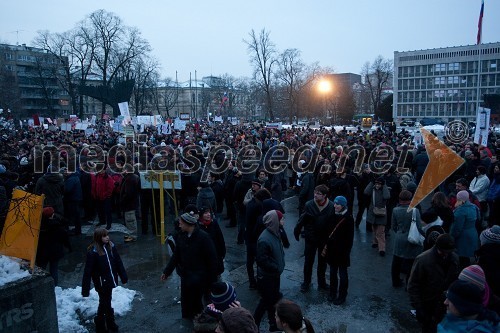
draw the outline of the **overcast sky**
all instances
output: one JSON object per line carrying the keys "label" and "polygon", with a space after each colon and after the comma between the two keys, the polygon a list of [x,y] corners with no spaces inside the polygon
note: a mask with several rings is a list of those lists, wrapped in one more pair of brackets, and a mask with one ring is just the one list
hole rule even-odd
{"label": "overcast sky", "polygon": [[[189,72],[198,77],[228,73],[236,77],[252,75],[247,48],[243,41],[253,28],[257,33],[264,28],[270,32],[270,38],[280,52],[288,48],[299,48],[304,62],[308,64],[318,62],[320,66],[331,67],[338,73],[347,72],[359,73],[364,63],[372,60],[378,55],[393,59],[393,52],[475,44],[481,0],[422,0],[418,1],[398,0],[313,0],[309,1],[291,0],[235,0],[231,1],[209,0],[188,1],[154,0],[135,1],[123,0],[88,0],[82,1],[40,0],[14,1],[2,1],[0,8],[0,42],[12,44],[31,44],[38,31],[63,32],[69,30],[93,11],[101,9],[112,12],[121,18],[125,25],[137,27],[153,48],[153,55],[160,61],[162,76],[174,78],[177,70],[180,81],[189,79]],[[500,0],[485,0],[485,11],[483,27],[483,43],[500,42]]]}

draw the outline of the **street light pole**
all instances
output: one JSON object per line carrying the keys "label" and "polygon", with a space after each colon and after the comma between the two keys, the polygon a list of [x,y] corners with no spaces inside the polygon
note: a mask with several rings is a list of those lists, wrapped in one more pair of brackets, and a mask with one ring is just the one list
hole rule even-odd
{"label": "street light pole", "polygon": [[330,80],[323,78],[323,79],[319,81],[318,89],[323,95],[324,100],[325,114],[326,118],[329,119],[329,110],[327,106],[327,96],[332,90],[332,85]]}

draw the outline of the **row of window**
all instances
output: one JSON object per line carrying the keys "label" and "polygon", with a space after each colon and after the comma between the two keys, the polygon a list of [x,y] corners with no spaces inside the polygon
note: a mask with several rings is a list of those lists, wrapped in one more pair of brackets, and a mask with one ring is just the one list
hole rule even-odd
{"label": "row of window", "polygon": [[455,118],[460,117],[475,117],[476,113],[476,105],[473,103],[467,105],[461,104],[448,103],[446,104],[430,104],[422,105],[414,104],[398,105],[396,113],[397,113],[397,117],[433,117],[431,118],[440,117],[451,117]]}
{"label": "row of window", "polygon": [[[447,52],[443,52],[431,54],[412,55],[406,56],[402,56],[398,59],[402,62],[407,61],[425,60],[446,58],[450,58],[468,56],[475,56],[479,55],[479,49],[472,50],[468,50]],[[481,48],[481,55],[494,54],[500,54],[500,47],[495,47],[493,48]]]}
{"label": "row of window", "polygon": [[[399,79],[397,82],[397,90],[412,90],[440,88],[456,88],[477,87],[477,75],[468,75],[466,76],[444,76],[431,78],[415,79]],[[480,77],[482,87],[496,87],[500,86],[500,74],[482,74]]]}
{"label": "row of window", "polygon": [[[461,102],[466,103],[470,103],[476,100],[477,93],[476,89],[449,89],[445,90],[434,90],[403,92],[397,92],[398,103],[405,103],[420,102],[424,103],[431,102],[445,102],[447,101],[457,103]],[[487,94],[500,94],[500,87],[496,88],[481,89],[480,96]]]}
{"label": "row of window", "polygon": [[[398,73],[398,77],[415,77],[439,75],[452,74],[456,74],[477,73],[478,63],[477,61],[468,61],[466,62],[456,62],[424,65],[408,66],[399,66],[397,71]],[[485,60],[481,61],[481,73],[490,72],[500,72],[500,59],[494,59],[492,60]]]}
{"label": "row of window", "polygon": [[[38,57],[26,54],[18,54],[17,57],[17,61],[24,62],[30,62],[34,63],[38,60],[39,62],[46,63],[54,64],[59,62],[56,58],[52,57],[42,56]],[[4,58],[7,60],[15,60],[15,56],[11,53],[4,53]]]}

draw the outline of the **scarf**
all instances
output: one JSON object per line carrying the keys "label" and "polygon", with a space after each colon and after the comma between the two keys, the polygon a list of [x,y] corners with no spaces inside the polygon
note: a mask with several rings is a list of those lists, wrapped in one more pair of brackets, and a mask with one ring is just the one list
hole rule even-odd
{"label": "scarf", "polygon": [[202,218],[201,222],[203,225],[207,227],[208,226],[212,223],[212,219],[207,220],[203,219]]}

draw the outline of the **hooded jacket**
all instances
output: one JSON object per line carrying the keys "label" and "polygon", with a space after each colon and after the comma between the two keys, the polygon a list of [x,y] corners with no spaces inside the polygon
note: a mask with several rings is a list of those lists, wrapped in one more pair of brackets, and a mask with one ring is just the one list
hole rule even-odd
{"label": "hooded jacket", "polygon": [[65,214],[64,213],[63,203],[64,187],[64,181],[63,176],[59,173],[47,173],[38,180],[36,184],[35,190],[35,194],[39,195],[44,193],[45,197],[44,204],[45,207],[49,206],[54,208],[55,212],[61,215]]}
{"label": "hooded jacket", "polygon": [[266,228],[259,237],[257,243],[257,252],[256,256],[257,270],[257,277],[261,278],[265,276],[275,277],[279,277],[283,271],[285,266],[284,251],[280,237],[279,226],[279,219],[276,211],[272,210],[265,214],[263,218],[263,222]]}

